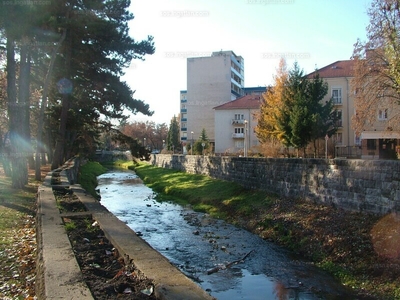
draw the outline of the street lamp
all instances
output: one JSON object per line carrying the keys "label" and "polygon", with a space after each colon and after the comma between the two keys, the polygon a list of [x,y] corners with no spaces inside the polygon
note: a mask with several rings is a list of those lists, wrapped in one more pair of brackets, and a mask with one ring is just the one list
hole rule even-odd
{"label": "street lamp", "polygon": [[144,139],[143,146],[145,149],[146,147],[146,138],[144,136],[143,141]]}
{"label": "street lamp", "polygon": [[327,146],[329,137],[326,133],[325,140],[325,159],[327,159],[327,149],[328,147]]}
{"label": "street lamp", "polygon": [[162,149],[166,148],[165,147],[165,140],[162,140],[163,145],[162,143]]}
{"label": "street lamp", "polygon": [[191,132],[191,156],[193,153],[193,136],[194,132],[192,130]]}
{"label": "street lamp", "polygon": [[245,124],[244,131],[244,157],[247,157],[247,124],[248,124],[247,120],[244,120],[244,126]]}

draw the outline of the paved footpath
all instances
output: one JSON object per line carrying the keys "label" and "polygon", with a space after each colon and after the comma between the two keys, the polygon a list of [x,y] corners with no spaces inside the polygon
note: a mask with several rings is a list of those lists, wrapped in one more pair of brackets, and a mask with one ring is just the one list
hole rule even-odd
{"label": "paved footpath", "polygon": [[[206,292],[174,266],[163,256],[142,239],[131,229],[101,205],[99,201],[90,196],[78,184],[70,185],[67,178],[65,170],[60,169],[49,173],[38,190],[38,213],[37,228],[39,244],[38,249],[39,260],[38,267],[38,283],[43,289],[39,299],[94,299],[83,278],[81,271],[77,262],[63,224],[62,217],[56,205],[53,189],[58,187],[70,188],[73,192],[87,208],[87,215],[92,216],[99,224],[105,235],[121,255],[127,256],[134,261],[136,267],[148,277],[154,280],[155,286],[154,294],[161,300],[198,300],[202,299],[209,300],[215,299]],[[61,182],[56,185],[52,185],[52,179],[54,172],[58,172]]]}

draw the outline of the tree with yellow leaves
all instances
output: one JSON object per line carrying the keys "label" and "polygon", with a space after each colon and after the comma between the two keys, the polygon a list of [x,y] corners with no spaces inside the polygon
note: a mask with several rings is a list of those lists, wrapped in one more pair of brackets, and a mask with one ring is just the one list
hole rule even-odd
{"label": "tree with yellow leaves", "polygon": [[288,76],[286,61],[282,58],[279,63],[279,67],[277,69],[277,74],[273,77],[274,81],[273,86],[268,87],[266,91],[262,95],[262,103],[260,107],[260,111],[258,117],[258,123],[255,129],[255,133],[261,144],[269,144],[279,148],[284,142],[284,133],[279,129],[277,120],[281,119],[281,113],[280,109],[283,105],[282,100],[282,95]]}
{"label": "tree with yellow leaves", "polygon": [[367,41],[365,42],[358,40],[355,45],[353,53],[354,65],[354,77],[352,81],[352,90],[355,95],[355,107],[356,113],[352,119],[352,125],[357,134],[361,133],[364,130],[370,130],[375,127],[380,112],[384,112],[387,119],[386,126],[387,130],[399,130],[400,112],[399,101],[400,103],[400,0],[373,0],[368,11],[370,22],[367,28]]}

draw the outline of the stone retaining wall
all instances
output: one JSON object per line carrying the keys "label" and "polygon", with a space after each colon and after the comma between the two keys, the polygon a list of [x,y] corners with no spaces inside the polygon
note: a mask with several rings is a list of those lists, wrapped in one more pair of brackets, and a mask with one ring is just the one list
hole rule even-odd
{"label": "stone retaining wall", "polygon": [[70,184],[77,184],[78,182],[79,170],[81,166],[82,165],[86,162],[85,161],[78,157],[76,157],[68,160],[62,167],[62,169],[66,172],[67,178]]}
{"label": "stone retaining wall", "polygon": [[264,190],[278,195],[282,197],[300,197],[313,201],[330,205],[347,210],[369,212],[381,215],[394,211],[400,211],[400,161],[390,160],[346,160],[332,159],[328,160],[320,159],[275,158],[258,158],[176,155],[158,154],[151,157],[151,164],[160,167],[180,170],[191,173],[208,175],[213,178],[236,182],[247,188]]}

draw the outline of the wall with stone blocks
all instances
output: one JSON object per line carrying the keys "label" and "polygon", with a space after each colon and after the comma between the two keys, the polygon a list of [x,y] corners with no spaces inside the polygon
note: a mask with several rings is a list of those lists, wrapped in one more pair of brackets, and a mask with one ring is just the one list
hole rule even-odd
{"label": "wall with stone blocks", "polygon": [[394,211],[400,211],[400,161],[390,160],[350,160],[328,159],[266,158],[225,157],[212,156],[171,155],[158,154],[152,155],[150,163],[159,167],[175,169],[191,173],[208,175],[213,178],[236,182],[247,188],[264,190],[278,195],[282,197],[301,197],[314,202],[323,203],[347,210],[375,213],[381,215]]}

